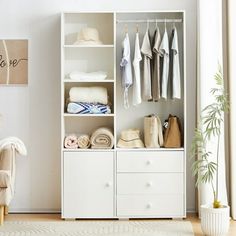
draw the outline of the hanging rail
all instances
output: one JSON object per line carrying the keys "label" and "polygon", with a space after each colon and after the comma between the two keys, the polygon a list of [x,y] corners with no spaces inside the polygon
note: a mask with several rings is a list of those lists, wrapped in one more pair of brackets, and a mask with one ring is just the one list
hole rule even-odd
{"label": "hanging rail", "polygon": [[142,19],[140,20],[116,20],[116,23],[148,23],[146,22],[151,23],[180,23],[184,21],[181,19]]}

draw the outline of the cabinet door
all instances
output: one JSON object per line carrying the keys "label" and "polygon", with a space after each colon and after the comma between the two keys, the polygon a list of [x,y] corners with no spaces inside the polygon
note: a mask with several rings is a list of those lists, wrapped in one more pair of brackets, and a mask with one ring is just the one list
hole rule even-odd
{"label": "cabinet door", "polygon": [[64,181],[63,186],[63,218],[94,218],[113,217],[113,195],[114,191],[113,180],[113,163],[114,157],[113,152],[102,152],[83,151],[79,152],[68,152],[64,153],[64,157],[63,180]]}

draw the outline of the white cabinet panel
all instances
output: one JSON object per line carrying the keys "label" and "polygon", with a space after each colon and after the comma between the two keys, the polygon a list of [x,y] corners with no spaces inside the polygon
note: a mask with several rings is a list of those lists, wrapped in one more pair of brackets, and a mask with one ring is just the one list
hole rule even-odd
{"label": "white cabinet panel", "polygon": [[120,196],[120,194],[117,198],[117,215],[121,217],[123,216],[132,217],[140,217],[144,216],[155,217],[179,217],[184,215],[184,206],[183,195],[147,195],[149,196],[142,195],[132,196],[134,195],[124,196]]}
{"label": "white cabinet panel", "polygon": [[64,207],[63,218],[92,218],[113,217],[113,195],[114,191],[113,176],[114,169],[113,168],[113,152],[98,152],[86,151],[84,152],[68,152],[64,153],[64,174],[63,172],[64,189],[63,193]]}
{"label": "white cabinet panel", "polygon": [[184,151],[118,151],[117,154],[117,171],[120,172],[183,172],[183,165]]}
{"label": "white cabinet panel", "polygon": [[181,173],[140,173],[133,173],[129,174],[123,173],[121,173],[117,175],[117,194],[183,194],[183,174]]}

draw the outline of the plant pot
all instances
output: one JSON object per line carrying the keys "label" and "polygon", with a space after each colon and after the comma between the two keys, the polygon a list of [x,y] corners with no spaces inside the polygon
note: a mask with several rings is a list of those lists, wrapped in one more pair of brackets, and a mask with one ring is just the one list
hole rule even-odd
{"label": "plant pot", "polygon": [[212,205],[202,205],[201,208],[201,227],[204,234],[204,235],[211,236],[219,236],[226,235],[228,231],[229,227],[230,220],[229,211],[229,206],[224,206],[220,208],[215,208],[214,209]]}

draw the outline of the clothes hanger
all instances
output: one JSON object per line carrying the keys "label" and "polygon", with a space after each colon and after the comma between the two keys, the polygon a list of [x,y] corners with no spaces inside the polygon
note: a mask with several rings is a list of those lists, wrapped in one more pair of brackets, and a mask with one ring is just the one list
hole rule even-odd
{"label": "clothes hanger", "polygon": [[156,30],[158,27],[157,20],[156,18],[155,22]]}
{"label": "clothes hanger", "polygon": [[146,31],[150,30],[149,29],[149,20],[147,18],[147,27]]}
{"label": "clothes hanger", "polygon": [[125,25],[125,34],[129,33],[128,32],[128,27],[126,23]]}
{"label": "clothes hanger", "polygon": [[165,32],[167,30],[166,27],[166,17],[164,21],[165,27]]}
{"label": "clothes hanger", "polygon": [[136,24],[136,33],[139,33],[139,26],[140,25]]}

